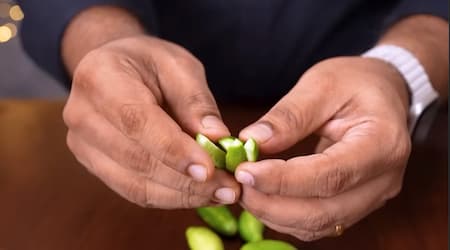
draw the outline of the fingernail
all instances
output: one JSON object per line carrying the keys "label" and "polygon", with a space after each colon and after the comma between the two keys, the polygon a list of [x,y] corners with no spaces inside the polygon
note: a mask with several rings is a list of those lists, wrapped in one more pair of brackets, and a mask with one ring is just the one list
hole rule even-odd
{"label": "fingernail", "polygon": [[245,129],[242,133],[242,134],[248,138],[253,138],[260,143],[263,143],[272,137],[273,133],[272,129],[269,124],[263,123],[256,123]]}
{"label": "fingernail", "polygon": [[216,190],[214,195],[219,201],[220,202],[224,204],[230,204],[234,202],[236,196],[234,191],[230,188],[220,188]]}
{"label": "fingernail", "polygon": [[222,121],[217,117],[212,115],[208,115],[203,118],[201,122],[203,127],[206,129],[226,129]]}
{"label": "fingernail", "polygon": [[193,164],[188,167],[188,172],[191,177],[195,180],[200,182],[204,182],[206,180],[207,176],[207,171],[205,167],[201,165]]}
{"label": "fingernail", "polygon": [[254,177],[249,173],[245,171],[238,171],[235,176],[237,181],[245,185],[253,186],[254,184]]}

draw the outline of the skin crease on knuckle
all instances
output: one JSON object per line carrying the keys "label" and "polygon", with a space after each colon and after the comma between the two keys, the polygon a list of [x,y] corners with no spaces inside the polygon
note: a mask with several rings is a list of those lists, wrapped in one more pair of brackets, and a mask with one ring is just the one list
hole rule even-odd
{"label": "skin crease on knuckle", "polygon": [[158,204],[150,197],[152,197],[151,192],[154,190],[149,190],[148,186],[144,180],[142,179],[138,179],[138,180],[130,182],[128,184],[126,188],[125,193],[126,198],[140,206],[150,208],[154,207],[155,204]]}
{"label": "skin crease on knuckle", "polygon": [[72,89],[93,96],[98,93],[99,95],[97,86],[101,83],[105,73],[110,72],[110,64],[107,62],[111,62],[115,60],[116,55],[102,49],[96,49],[91,51],[83,57],[74,71],[72,85]]}
{"label": "skin crease on knuckle", "polygon": [[271,117],[267,118],[272,124],[276,124],[276,127],[282,128],[283,131],[290,131],[291,133],[295,133],[295,131],[301,131],[305,129],[305,124],[301,121],[306,121],[303,117],[307,116],[302,113],[296,111],[300,110],[295,103],[285,100],[283,105],[279,105],[274,108],[271,112]]}
{"label": "skin crease on knuckle", "polygon": [[274,230],[278,232],[291,235],[297,238],[302,241],[307,242],[311,242],[318,239],[325,237],[331,234],[328,228],[326,230],[320,231],[310,231],[303,229],[297,228],[278,225],[266,220],[262,219],[261,220],[265,225]]}
{"label": "skin crease on knuckle", "polygon": [[278,192],[280,195],[281,196],[288,196],[290,195],[292,191],[292,187],[290,184],[290,176],[288,175],[288,171],[286,171],[286,162],[280,166],[285,166],[279,171],[278,186]]}
{"label": "skin crease on knuckle", "polygon": [[327,213],[329,212],[323,211],[325,209],[320,209],[320,208],[315,211],[312,211],[308,217],[303,221],[301,222],[302,224],[302,228],[304,228],[310,232],[319,232],[324,230],[332,226],[335,222],[334,218]]}
{"label": "skin crease on knuckle", "polygon": [[314,186],[319,188],[317,192],[318,197],[327,198],[332,197],[342,192],[348,184],[352,183],[353,176],[352,172],[344,168],[334,166],[330,169],[323,171],[319,171],[314,179],[316,184]]}
{"label": "skin crease on knuckle", "polygon": [[179,161],[172,156],[176,155],[180,157],[185,155],[184,148],[180,146],[180,141],[176,138],[180,138],[180,136],[174,134],[168,135],[162,135],[162,134],[155,138],[154,142],[158,144],[160,148],[157,153],[159,160],[176,168],[180,166],[184,166],[188,164],[186,159]]}
{"label": "skin crease on knuckle", "polygon": [[144,132],[144,128],[146,127],[148,121],[148,117],[144,110],[141,104],[122,104],[119,109],[118,112],[121,125],[121,130],[123,131],[124,135],[136,142],[138,142],[142,137]]}
{"label": "skin crease on knuckle", "polygon": [[[126,76],[139,82],[144,86],[149,89],[157,104],[161,105],[163,101],[163,97],[162,92],[160,88],[161,82],[159,75],[159,71],[151,53],[146,53],[145,55],[137,54],[133,52],[129,54],[119,51],[118,55],[114,59],[113,63],[112,68],[116,68],[121,70]],[[139,96],[144,92],[142,88],[138,88],[135,96]],[[140,98],[147,99],[145,95]],[[151,98],[150,102],[154,100]]]}
{"label": "skin crease on knuckle", "polygon": [[272,217],[268,214],[266,214],[265,208],[258,206],[253,206],[250,202],[246,200],[245,209],[249,210],[254,215],[259,218],[265,224],[273,229],[282,233],[290,234],[298,238],[303,241],[311,241],[316,240],[323,237],[327,235],[325,232],[327,231],[334,225],[335,221],[331,215],[319,208],[310,211],[303,214],[308,214],[308,217],[304,218],[294,218],[290,223],[286,223],[282,225],[272,221],[267,218]]}
{"label": "skin crease on knuckle", "polygon": [[135,142],[140,144],[144,135],[147,136],[152,135],[152,142],[155,146],[151,155],[155,155],[157,159],[167,164],[182,164],[178,162],[173,162],[173,155],[181,155],[184,153],[184,149],[178,145],[180,143],[174,138],[178,138],[182,137],[180,129],[174,127],[175,130],[169,135],[161,133],[154,133],[154,129],[145,110],[145,107],[141,104],[124,104],[119,110],[119,114],[124,134]]}
{"label": "skin crease on knuckle", "polygon": [[[177,110],[182,112],[186,112],[186,108],[190,109],[188,113],[195,114],[199,114],[203,117],[210,115],[220,117],[217,107],[213,98],[209,93],[201,92],[195,94],[187,96],[181,101],[179,102]],[[180,120],[180,126],[187,128],[192,123],[191,120],[195,117],[187,116],[183,116]]]}
{"label": "skin crease on knuckle", "polygon": [[188,208],[193,207],[194,204],[196,203],[193,198],[191,191],[192,187],[192,183],[190,183],[188,188],[189,192],[183,192],[182,195],[181,201],[182,205],[184,208]]}
{"label": "skin crease on knuckle", "polygon": [[135,144],[126,149],[121,154],[124,158],[123,162],[127,162],[129,168],[133,170],[143,174],[147,179],[152,180],[154,179],[156,171],[160,162],[152,156],[149,152],[139,145]]}

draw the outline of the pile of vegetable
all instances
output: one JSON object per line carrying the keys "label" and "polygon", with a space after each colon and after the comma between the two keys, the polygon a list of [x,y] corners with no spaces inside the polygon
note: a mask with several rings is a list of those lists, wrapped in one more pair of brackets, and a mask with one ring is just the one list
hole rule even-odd
{"label": "pile of vegetable", "polygon": [[[188,244],[191,250],[224,250],[224,246],[219,234],[228,237],[234,236],[239,233],[240,237],[246,242],[241,248],[241,250],[296,250],[296,248],[288,243],[282,241],[265,239],[263,238],[264,226],[254,215],[244,209],[237,220],[227,206],[215,206],[198,208],[197,213],[210,228],[202,226],[192,226],[186,229],[186,236]],[[226,137],[219,140],[217,145],[205,136],[201,134],[197,134],[196,140],[206,151],[210,156],[217,168],[225,169],[233,174],[238,165],[245,161],[258,161],[259,150],[256,141],[251,138],[244,143],[236,137]]]}

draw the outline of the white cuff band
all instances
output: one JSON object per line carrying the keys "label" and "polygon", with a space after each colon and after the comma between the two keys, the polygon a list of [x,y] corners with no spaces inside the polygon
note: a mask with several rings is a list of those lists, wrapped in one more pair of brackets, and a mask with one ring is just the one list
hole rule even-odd
{"label": "white cuff band", "polygon": [[362,55],[364,57],[380,59],[394,66],[398,70],[405,80],[410,91],[411,97],[411,102],[408,120],[410,133],[412,133],[419,118],[423,111],[434,101],[438,98],[438,93],[434,90],[427,74],[424,68],[415,56],[407,50],[401,47],[393,45],[379,45],[369,50]]}

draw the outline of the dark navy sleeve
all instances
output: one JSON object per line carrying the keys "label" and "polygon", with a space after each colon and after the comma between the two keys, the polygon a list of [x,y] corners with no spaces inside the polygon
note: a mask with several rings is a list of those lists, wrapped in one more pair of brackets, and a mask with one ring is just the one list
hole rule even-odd
{"label": "dark navy sleeve", "polygon": [[419,14],[426,14],[440,17],[448,21],[449,15],[448,11],[449,9],[449,5],[448,1],[444,0],[401,0],[394,9],[390,16],[386,19],[386,26],[388,27],[397,21],[408,16]]}
{"label": "dark navy sleeve", "polygon": [[144,22],[153,22],[153,20],[149,20],[152,12],[151,8],[150,1],[136,0],[61,0],[21,0],[19,2],[25,14],[25,18],[21,27],[21,34],[22,46],[31,58],[42,68],[66,86],[70,87],[70,80],[64,68],[61,57],[60,48],[62,36],[66,26],[76,14],[89,7],[97,5],[113,5],[125,8],[133,12]]}

